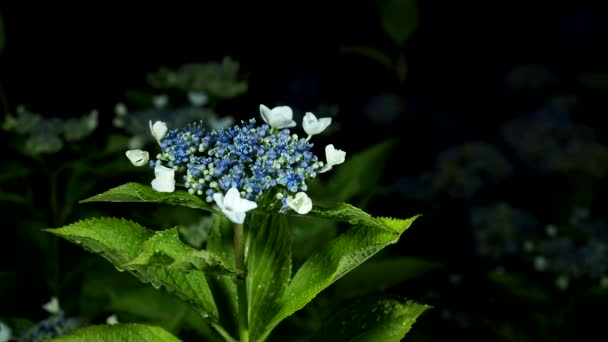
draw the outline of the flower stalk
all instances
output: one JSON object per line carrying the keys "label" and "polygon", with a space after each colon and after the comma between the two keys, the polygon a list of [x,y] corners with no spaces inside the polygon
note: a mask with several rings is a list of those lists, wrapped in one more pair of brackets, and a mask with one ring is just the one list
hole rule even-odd
{"label": "flower stalk", "polygon": [[246,272],[244,256],[244,231],[243,224],[234,224],[234,239],[235,259],[237,275],[236,280],[238,303],[238,315],[240,342],[249,342],[248,319],[248,310],[246,280]]}

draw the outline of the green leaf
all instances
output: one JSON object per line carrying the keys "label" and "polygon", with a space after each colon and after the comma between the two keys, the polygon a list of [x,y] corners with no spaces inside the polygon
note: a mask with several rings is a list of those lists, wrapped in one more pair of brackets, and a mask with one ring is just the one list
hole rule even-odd
{"label": "green leaf", "polygon": [[123,266],[144,266],[148,265],[159,266],[163,266],[172,269],[187,271],[197,270],[209,273],[229,274],[234,275],[236,270],[230,269],[223,263],[220,257],[205,250],[197,250],[185,244],[179,240],[177,228],[157,232],[151,237],[143,243],[141,253],[135,258]]}
{"label": "green leaf", "polygon": [[323,209],[315,206],[308,215],[328,219],[344,222],[348,222],[352,225],[362,225],[388,231],[394,233],[399,233],[397,229],[390,224],[390,220],[383,218],[375,218],[362,210],[346,203],[341,203],[330,209]]}
{"label": "green leaf", "polygon": [[[238,336],[238,313],[237,290],[233,277],[208,275],[207,278],[208,283],[212,291],[218,309],[219,321],[226,331],[233,336]],[[234,250],[233,233],[233,224],[224,215],[213,215],[213,224],[207,242],[207,250],[219,256],[227,266],[232,269],[236,269]]]}
{"label": "green leaf", "polygon": [[384,30],[386,32],[396,45],[401,46],[406,42],[416,29],[418,25],[418,8],[416,0],[385,0],[381,10],[381,23]]}
{"label": "green leaf", "polygon": [[328,197],[336,203],[349,201],[356,196],[370,193],[378,184],[384,170],[384,163],[395,143],[395,140],[388,140],[375,145],[356,154],[346,161],[342,167],[337,168],[328,182],[323,188],[323,194]]}
{"label": "green leaf", "polygon": [[360,299],[327,317],[324,325],[311,340],[316,341],[368,341],[399,342],[407,333],[420,315],[431,307],[395,297],[384,296],[380,297],[374,296]]}
{"label": "green leaf", "polygon": [[288,226],[286,217],[282,215],[271,216],[267,215],[252,215],[251,219],[246,223],[247,247],[246,261],[247,273],[246,279],[248,303],[248,314],[250,337],[254,341],[263,334],[266,326],[280,309],[280,299],[288,285],[291,274],[291,233]]}
{"label": "green leaf", "polygon": [[[145,247],[154,246],[155,240],[159,238],[154,232],[128,220],[113,218],[99,218],[80,221],[57,229],[47,229],[47,231],[80,245],[86,249],[102,256],[111,262],[120,271],[126,269],[145,283],[151,283],[156,289],[163,285],[169,291],[174,293],[181,298],[193,304],[203,316],[213,320],[217,320],[217,309],[205,277],[204,273],[198,271],[188,272],[177,269],[172,269],[166,266],[142,265],[138,262],[128,265],[136,258],[146,251]],[[174,243],[169,242],[167,247],[163,248],[165,257],[169,258],[177,252],[170,250]],[[177,239],[177,234],[174,230],[169,238]],[[160,232],[162,237],[167,238],[164,233]],[[146,244],[151,238],[152,242]]]}
{"label": "green leaf", "polygon": [[[165,193],[157,192],[150,186],[132,182],[117,187],[87,199],[81,201],[81,203],[96,202],[137,202],[164,203],[172,205],[179,205],[197,209],[201,209],[218,214],[223,215],[221,212],[215,209],[198,197],[181,190],[177,190],[171,193]],[[346,203],[340,203],[333,208],[329,209],[316,206],[313,209],[308,215],[345,222],[355,225],[360,224],[376,228],[387,230],[394,233],[397,232],[382,220],[373,217],[362,210]],[[263,209],[271,206],[259,205],[258,209],[248,212],[252,214],[257,213],[273,215],[282,215],[276,210]],[[286,214],[301,217],[300,215],[291,211]],[[273,198],[273,196],[268,195],[267,198]]]}
{"label": "green leaf", "polygon": [[81,201],[79,203],[98,202],[139,202],[164,203],[172,205],[176,205],[205,210],[212,212],[218,212],[205,202],[199,197],[192,195],[185,191],[177,190],[171,193],[157,192],[150,186],[132,182],[114,188],[102,193]]}
{"label": "green leaf", "polygon": [[134,342],[143,341],[152,342],[156,341],[161,342],[180,342],[181,340],[160,327],[148,325],[131,323],[129,324],[103,325],[91,326],[80,329],[72,333],[52,340],[54,342],[79,342],[83,341],[92,342],[113,342],[117,341],[126,342]]}
{"label": "green leaf", "polygon": [[336,300],[340,300],[357,297],[379,291],[383,291],[391,287],[428,274],[445,266],[443,263],[412,257],[386,257],[388,258],[370,260],[355,269],[344,277],[337,281],[333,286],[332,299]]}
{"label": "green leaf", "polygon": [[373,218],[388,229],[374,229],[368,226],[362,225],[353,226],[347,231],[330,242],[325,248],[309,258],[296,273],[281,299],[281,309],[273,318],[268,325],[261,339],[265,338],[278,323],[295,312],[301,309],[323,290],[356,267],[361,264],[388,245],[396,243],[403,232],[408,229],[418,216],[404,220],[385,218]]}

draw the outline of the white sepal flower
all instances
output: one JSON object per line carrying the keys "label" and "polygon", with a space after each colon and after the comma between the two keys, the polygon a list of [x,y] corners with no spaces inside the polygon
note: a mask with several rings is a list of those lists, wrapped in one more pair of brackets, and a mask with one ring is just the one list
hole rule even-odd
{"label": "white sepal flower", "polygon": [[164,95],[159,95],[154,97],[153,100],[154,107],[158,109],[161,109],[167,106],[168,105],[168,101],[169,99],[167,95],[163,94]]}
{"label": "white sepal flower", "polygon": [[106,323],[110,325],[118,324],[119,323],[117,318],[116,314],[112,314],[106,318]]}
{"label": "white sepal flower", "polygon": [[49,302],[45,303],[42,307],[43,309],[52,314],[56,314],[60,312],[61,310],[58,299],[57,297],[52,297]]}
{"label": "white sepal flower", "polygon": [[0,321],[0,342],[6,342],[11,341],[12,335],[12,330],[7,325]]}
{"label": "white sepal flower", "polygon": [[151,183],[153,189],[158,192],[173,192],[175,189],[175,170],[171,168],[166,167],[160,164],[156,164],[154,169],[155,175],[155,179]]}
{"label": "white sepal flower", "polygon": [[227,191],[225,196],[220,193],[216,193],[213,195],[213,199],[224,214],[234,223],[239,224],[243,223],[247,212],[257,207],[257,203],[240,197],[240,194],[237,188],[233,187]]}
{"label": "white sepal flower", "polygon": [[273,108],[272,110],[265,106],[266,105],[261,104],[259,108],[261,116],[266,123],[273,128],[280,129],[292,127],[296,126],[296,122],[292,119],[293,117],[293,113],[292,109],[288,106],[278,106]]}
{"label": "white sepal flower", "polygon": [[149,160],[149,152],[138,149],[131,149],[133,150],[129,150],[125,153],[127,157],[131,162],[134,166],[138,167],[143,166],[147,164]]}
{"label": "white sepal flower", "polygon": [[149,124],[149,125],[151,133],[160,145],[160,142],[164,137],[168,131],[168,127],[166,123],[161,121],[157,121],[153,124],[151,120],[150,119]]}
{"label": "white sepal flower", "polygon": [[194,92],[192,91],[188,93],[188,97],[189,101],[193,106],[197,107],[201,107],[205,105],[208,101],[208,95],[202,92]]}
{"label": "white sepal flower", "polygon": [[330,117],[317,119],[315,115],[311,112],[307,112],[303,118],[302,125],[304,130],[308,135],[307,140],[309,140],[312,136],[320,133],[326,129],[331,123],[333,119],[329,118]]}
{"label": "white sepal flower", "polygon": [[345,160],[346,152],[335,148],[333,144],[330,144],[325,147],[326,161],[326,165],[318,172],[321,173],[326,172],[332,169],[334,165],[342,164]]}
{"label": "white sepal flower", "polygon": [[288,196],[286,199],[286,204],[292,209],[298,213],[303,215],[306,214],[312,210],[312,201],[305,192],[299,192],[294,196]]}

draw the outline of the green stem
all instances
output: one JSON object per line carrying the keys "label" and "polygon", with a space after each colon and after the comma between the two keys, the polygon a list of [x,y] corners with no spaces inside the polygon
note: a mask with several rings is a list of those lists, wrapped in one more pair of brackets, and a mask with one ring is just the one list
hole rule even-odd
{"label": "green stem", "polygon": [[211,326],[228,342],[238,342],[231,336],[226,330],[225,331],[223,327],[216,323],[210,323]]}
{"label": "green stem", "polygon": [[239,326],[240,342],[249,342],[248,321],[247,289],[246,286],[246,273],[244,257],[244,233],[243,224],[236,224],[234,230],[234,239],[235,259],[237,275],[236,282],[237,287]]}

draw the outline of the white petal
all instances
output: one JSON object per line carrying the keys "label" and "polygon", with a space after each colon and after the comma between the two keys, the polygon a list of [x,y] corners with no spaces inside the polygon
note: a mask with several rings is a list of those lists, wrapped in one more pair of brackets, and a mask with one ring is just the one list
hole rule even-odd
{"label": "white petal", "polygon": [[312,210],[312,200],[308,197],[306,193],[302,192],[298,192],[295,196],[287,196],[286,203],[288,206],[299,214],[306,214]]}
{"label": "white petal", "polygon": [[257,208],[257,203],[243,198],[241,198],[238,202],[236,207],[234,209],[235,211],[242,212],[246,212],[251,210]]}
{"label": "white petal", "polygon": [[151,120],[150,122],[149,120],[149,125],[151,132],[153,136],[157,141],[159,144],[164,137],[168,130],[168,127],[166,123],[161,121],[156,121],[153,125]]}
{"label": "white petal", "polygon": [[223,212],[229,220],[230,219],[233,223],[238,224],[243,224],[244,220],[246,216],[246,213],[242,212],[237,212],[224,210]]}
{"label": "white petal", "polygon": [[240,199],[240,194],[237,188],[233,187],[226,192],[223,202],[224,206],[227,210],[235,211],[235,210],[238,206]]}
{"label": "white petal", "polygon": [[344,162],[345,158],[346,152],[336,149],[335,148],[333,144],[330,144],[325,147],[325,149],[327,164],[331,166],[340,164]]}
{"label": "white petal", "polygon": [[266,106],[262,104],[261,103],[259,107],[260,113],[264,121],[265,122],[270,125],[269,118],[271,110]]}
{"label": "white petal", "polygon": [[223,194],[217,192],[213,194],[213,198],[215,202],[222,211],[223,211],[226,209],[224,205],[224,198]]}
{"label": "white petal", "polygon": [[304,131],[310,136],[321,133],[324,130],[331,124],[332,120],[331,118],[325,118],[317,119],[315,115],[311,112],[307,112],[304,117],[302,123]]}
{"label": "white petal", "polygon": [[52,314],[57,314],[61,310],[59,304],[57,297],[52,297],[50,301],[43,305],[43,309]]}
{"label": "white petal", "polygon": [[138,167],[143,166],[147,164],[149,160],[149,152],[138,149],[132,149],[134,150],[129,150],[125,153],[127,157],[131,162],[134,166]]}
{"label": "white petal", "polygon": [[202,92],[189,92],[188,94],[188,98],[191,104],[196,107],[201,107],[205,105],[208,101],[208,95]]}
{"label": "white petal", "polygon": [[175,181],[174,177],[176,172],[171,168],[166,167],[159,164],[155,165],[155,173],[156,179],[152,180],[151,184],[154,190],[160,192],[173,192],[175,189]]}

